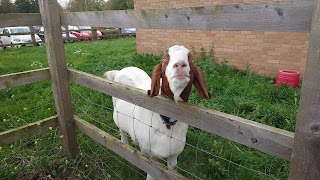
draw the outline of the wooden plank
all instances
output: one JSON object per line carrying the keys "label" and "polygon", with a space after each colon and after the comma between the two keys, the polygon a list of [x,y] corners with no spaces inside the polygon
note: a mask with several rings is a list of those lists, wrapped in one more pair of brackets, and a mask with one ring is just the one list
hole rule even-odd
{"label": "wooden plank", "polygon": [[121,142],[121,141],[96,127],[85,121],[76,116],[75,117],[76,125],[79,130],[85,134],[90,137],[95,141],[111,150],[142,170],[150,174],[154,177],[158,179],[188,179],[173,170],[167,169],[164,165],[152,159],[145,156],[140,152],[128,145]]}
{"label": "wooden plank", "polygon": [[34,26],[29,26],[29,30],[30,28],[32,42],[34,47],[38,45],[37,44],[35,36],[35,31],[33,27]]}
{"label": "wooden plank", "polygon": [[41,25],[42,24],[41,20],[41,16],[40,13],[3,13],[5,14],[0,14],[0,25],[2,28],[6,27],[25,26]]}
{"label": "wooden plank", "polygon": [[134,10],[112,10],[110,11],[94,11],[80,12],[64,13],[60,13],[61,19],[61,23],[64,25],[81,25],[109,27],[120,27],[124,28],[131,27],[137,27],[137,23],[136,16]]}
{"label": "wooden plank", "polygon": [[67,66],[66,65],[66,60],[63,41],[61,34],[62,34],[60,21],[59,10],[59,6],[56,0],[40,0],[39,3],[40,10],[42,19],[42,23],[45,29],[46,47],[50,71],[52,84],[54,95],[55,103],[59,122],[60,132],[63,136],[62,141],[63,150],[64,154],[74,157],[78,155],[79,151],[76,139],[76,132],[75,123],[73,117],[73,113],[71,100]]}
{"label": "wooden plank", "polygon": [[[12,33],[9,35],[29,35],[30,33],[30,35],[34,34],[38,34],[38,33],[34,31],[35,32],[31,32],[19,33]],[[0,32],[0,36],[9,36],[6,34],[1,34]]]}
{"label": "wooden plank", "polygon": [[58,121],[57,116],[53,116],[48,118],[32,123],[16,128],[4,132],[0,132],[0,146],[2,146],[10,144],[23,139],[31,136],[38,135],[52,128],[57,128],[58,126]]}
{"label": "wooden plank", "polygon": [[288,0],[290,1],[278,2],[246,3],[241,4],[221,5],[201,7],[197,7],[181,8],[177,9],[173,8],[169,9],[132,10],[112,11],[90,12],[62,13],[62,24],[84,25],[97,26],[120,27],[132,27],[146,29],[166,29],[221,30],[272,31],[302,31],[300,32],[310,31],[313,4],[313,0],[295,1],[297,0]]}
{"label": "wooden plank", "polygon": [[[4,44],[0,45],[0,47],[5,47],[9,46],[14,47],[21,46],[25,45],[32,44],[31,42],[29,43],[22,43],[8,44]],[[35,44],[43,45],[41,44],[44,42],[40,41]]]}
{"label": "wooden plank", "polygon": [[320,155],[319,157],[320,149],[320,43],[319,39],[320,35],[320,4],[319,0],[315,2],[311,34],[305,73],[304,74],[299,110],[297,118],[297,125],[296,123],[293,151],[290,166],[290,170],[289,179],[295,180],[306,179],[319,179],[320,175]]}
{"label": "wooden plank", "polygon": [[213,133],[236,142],[258,150],[290,161],[294,134],[290,132],[238,117],[220,112],[185,103],[176,103],[169,99],[162,97],[156,97],[152,98],[148,97],[144,91],[117,83],[109,80],[85,73],[73,70],[69,70],[70,80],[76,83],[100,92],[113,96],[157,112],[168,117],[173,117],[188,124],[208,132]]}
{"label": "wooden plank", "polygon": [[10,74],[2,75],[0,77],[0,89],[3,89],[10,88],[22,85],[38,82],[48,80],[50,80],[50,73],[48,68],[42,68],[44,69],[40,69],[22,72]]}

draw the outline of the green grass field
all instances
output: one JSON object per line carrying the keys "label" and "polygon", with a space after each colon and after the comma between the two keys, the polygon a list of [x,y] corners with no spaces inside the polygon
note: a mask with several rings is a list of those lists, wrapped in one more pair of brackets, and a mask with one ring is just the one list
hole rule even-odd
{"label": "green grass field", "polygon": [[[134,167],[128,162],[90,139],[80,132],[77,132],[77,139],[81,153],[77,159],[65,158],[61,153],[60,135],[57,129],[52,129],[42,135],[31,137],[8,146],[0,147],[0,179],[61,179],[65,178],[84,179],[145,179],[145,173]],[[203,52],[194,54],[198,60],[197,66],[201,67],[206,77],[207,85],[213,96],[211,100],[202,100],[193,89],[190,98],[190,103],[231,114],[290,131],[294,131],[296,117],[300,95],[300,88],[293,89],[285,86],[278,87],[274,86],[274,78],[259,76],[251,72],[249,68],[245,71],[239,71],[225,62],[218,64],[213,59],[213,51],[207,53]],[[227,140],[218,136],[201,131],[197,128],[189,127],[185,149],[178,159],[178,172],[191,179],[287,179],[289,162],[276,158]],[[153,67],[160,62],[160,56],[136,54],[135,38],[124,38],[111,40],[65,44],[65,48],[68,67],[100,76],[106,71],[131,66],[140,67],[150,74]],[[47,81],[0,91],[0,132],[17,127],[54,115],[55,111],[53,96],[50,81]],[[71,91],[74,113],[84,119],[107,132],[119,138],[118,130],[112,119],[112,106],[111,97],[71,83]],[[17,49],[8,49],[0,52],[0,75],[47,67],[46,52],[45,47],[30,48],[26,47]]]}

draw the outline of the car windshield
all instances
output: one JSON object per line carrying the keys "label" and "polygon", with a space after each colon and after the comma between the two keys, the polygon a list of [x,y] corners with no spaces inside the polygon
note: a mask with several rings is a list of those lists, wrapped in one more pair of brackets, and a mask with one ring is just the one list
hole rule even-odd
{"label": "car windshield", "polygon": [[10,30],[10,33],[26,33],[30,32],[29,28],[13,28],[8,30]]}
{"label": "car windshield", "polygon": [[84,30],[90,30],[92,28],[89,26],[79,26],[79,29]]}
{"label": "car windshield", "polygon": [[62,33],[66,33],[66,28],[62,26],[61,27]]}
{"label": "car windshield", "polygon": [[78,27],[74,26],[68,26],[69,31],[70,30],[77,31],[80,29]]}

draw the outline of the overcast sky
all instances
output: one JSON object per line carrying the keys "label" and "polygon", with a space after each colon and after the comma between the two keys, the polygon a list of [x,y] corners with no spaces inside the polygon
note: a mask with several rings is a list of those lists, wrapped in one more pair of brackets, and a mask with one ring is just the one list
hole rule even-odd
{"label": "overcast sky", "polygon": [[58,0],[58,1],[64,8],[67,4],[68,0]]}
{"label": "overcast sky", "polygon": [[[58,0],[58,1],[63,7],[67,7],[66,6],[69,0]],[[105,0],[103,1],[107,1],[109,0]]]}

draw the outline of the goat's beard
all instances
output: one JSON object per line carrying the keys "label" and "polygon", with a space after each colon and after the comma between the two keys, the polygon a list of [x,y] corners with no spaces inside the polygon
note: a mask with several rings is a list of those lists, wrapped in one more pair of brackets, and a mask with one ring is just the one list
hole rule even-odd
{"label": "goat's beard", "polygon": [[173,78],[169,81],[169,85],[170,89],[174,95],[174,99],[176,102],[181,101],[183,101],[181,97],[180,96],[182,92],[183,92],[185,88],[188,84],[190,80],[190,78],[186,76],[187,77],[183,79],[183,80],[175,78]]}

